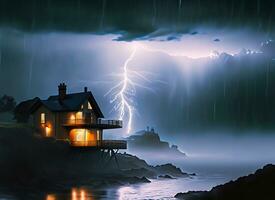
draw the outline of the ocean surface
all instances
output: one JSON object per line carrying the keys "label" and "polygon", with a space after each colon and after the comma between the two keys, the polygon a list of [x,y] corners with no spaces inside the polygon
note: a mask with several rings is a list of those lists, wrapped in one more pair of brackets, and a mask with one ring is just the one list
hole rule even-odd
{"label": "ocean surface", "polygon": [[207,162],[193,162],[185,161],[174,163],[184,171],[195,172],[197,175],[192,178],[162,179],[151,179],[151,183],[146,183],[114,187],[94,188],[88,185],[63,191],[57,191],[46,194],[39,192],[21,191],[7,192],[4,188],[0,189],[0,200],[19,200],[23,199],[52,200],[115,200],[129,200],[156,199],[174,199],[174,195],[179,192],[183,192],[201,190],[209,190],[215,186],[248,174],[265,165],[267,163],[259,163],[255,162],[243,163],[221,162],[217,161]]}

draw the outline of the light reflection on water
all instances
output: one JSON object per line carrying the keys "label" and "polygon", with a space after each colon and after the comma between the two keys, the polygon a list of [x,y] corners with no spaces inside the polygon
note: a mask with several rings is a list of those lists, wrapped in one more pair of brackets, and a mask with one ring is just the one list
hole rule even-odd
{"label": "light reflection on water", "polygon": [[226,182],[225,178],[221,177],[214,177],[206,179],[202,177],[197,177],[192,179],[188,178],[183,178],[167,180],[163,179],[151,180],[152,182],[148,184],[144,184],[129,186],[122,187],[118,189],[118,195],[120,200],[124,200],[133,199],[133,200],[137,199],[173,199],[174,195],[180,192],[186,192],[192,190],[210,190],[213,186]]}
{"label": "light reflection on water", "polygon": [[31,193],[23,192],[23,196],[18,194],[7,195],[3,196],[0,191],[0,199],[11,200],[31,199],[32,200],[133,200],[156,199],[160,199],[164,200],[173,199],[174,195],[179,192],[185,192],[191,190],[209,190],[214,186],[226,182],[225,178],[220,176],[206,177],[201,177],[199,176],[192,179],[188,178],[168,179],[155,179],[151,180],[151,183],[145,183],[132,185],[128,185],[119,187],[99,188],[95,188],[88,186],[77,188],[72,188],[71,190],[65,191],[54,192],[44,195],[40,194],[39,192],[35,193]]}
{"label": "light reflection on water", "polygon": [[161,199],[165,200],[170,199],[174,199],[173,197],[176,193],[181,192],[185,192],[191,190],[209,190],[214,186],[222,183],[226,180],[222,177],[213,177],[209,178],[199,177],[191,178],[165,179],[154,179],[149,183],[130,185],[113,188],[107,188],[95,189],[91,187],[79,188],[73,188],[69,194],[69,192],[65,193],[48,194],[44,200],[97,200],[101,199],[106,200],[130,200],[153,199]]}
{"label": "light reflection on water", "polygon": [[84,187],[75,187],[71,189],[53,192],[46,194],[41,194],[41,192],[19,192],[15,194],[11,194],[0,188],[0,199],[11,200],[23,199],[40,200],[132,200],[155,199],[163,199],[161,200],[174,199],[173,196],[179,192],[183,192],[201,190],[209,190],[214,186],[221,184],[233,179],[233,180],[240,176],[246,175],[251,172],[264,165],[261,164],[253,165],[239,165],[233,166],[233,164],[219,165],[216,162],[214,166],[201,165],[199,170],[199,165],[196,163],[189,166],[186,163],[184,166],[193,170],[199,174],[192,178],[164,179],[152,179],[151,183],[147,183],[113,187],[97,188],[88,185]]}
{"label": "light reflection on water", "polygon": [[71,191],[71,193],[65,192],[66,193],[49,194],[46,195],[45,200],[64,200],[62,199],[71,200],[94,200],[93,194],[91,190],[84,188],[72,188]]}

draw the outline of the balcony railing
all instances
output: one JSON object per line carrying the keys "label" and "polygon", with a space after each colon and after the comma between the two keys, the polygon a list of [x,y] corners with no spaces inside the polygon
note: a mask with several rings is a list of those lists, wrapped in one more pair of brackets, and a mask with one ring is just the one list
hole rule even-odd
{"label": "balcony railing", "polygon": [[104,125],[104,124],[108,125],[112,125],[121,126],[122,128],[123,124],[122,120],[108,120],[99,118],[97,121],[97,124],[100,124]]}
{"label": "balcony railing", "polygon": [[123,140],[100,140],[96,141],[70,141],[70,145],[74,147],[92,147],[100,149],[126,149],[127,147],[127,142]]}
{"label": "balcony railing", "polygon": [[91,118],[88,118],[76,119],[67,118],[63,120],[63,125],[66,126],[73,126],[82,125],[98,127],[107,128],[122,128],[123,124],[122,120],[112,120],[102,119],[100,118],[96,120]]}

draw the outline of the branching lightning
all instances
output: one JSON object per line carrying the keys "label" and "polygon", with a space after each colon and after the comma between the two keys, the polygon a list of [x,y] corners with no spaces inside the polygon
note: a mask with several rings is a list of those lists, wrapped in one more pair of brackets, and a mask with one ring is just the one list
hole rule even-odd
{"label": "branching lightning", "polygon": [[115,103],[114,109],[115,111],[119,111],[119,118],[120,120],[124,119],[124,118],[127,112],[128,117],[127,126],[127,133],[130,133],[131,129],[133,113],[134,108],[132,104],[132,97],[134,97],[136,92],[135,87],[136,83],[135,83],[131,80],[128,68],[129,63],[132,61],[135,55],[137,50],[136,46],[135,45],[130,55],[125,62],[123,66],[123,79],[116,85],[109,90],[105,95],[109,95],[110,94],[113,96],[111,100],[111,103]]}
{"label": "branching lightning", "polygon": [[151,80],[147,78],[145,74],[151,74],[148,72],[140,71],[136,71],[129,69],[130,64],[134,59],[138,50],[143,50],[147,52],[157,52],[165,54],[171,57],[183,57],[187,55],[180,53],[174,53],[161,49],[154,48],[148,47],[139,43],[133,43],[131,52],[129,56],[124,63],[123,68],[123,74],[115,74],[121,77],[121,81],[110,89],[104,96],[110,95],[111,97],[110,103],[114,105],[112,111],[119,112],[119,119],[124,121],[126,125],[126,131],[128,135],[131,131],[132,127],[133,116],[135,111],[135,101],[134,101],[136,93],[136,86],[153,92],[155,91],[151,88],[139,83],[135,80],[143,80],[143,82],[151,82]]}

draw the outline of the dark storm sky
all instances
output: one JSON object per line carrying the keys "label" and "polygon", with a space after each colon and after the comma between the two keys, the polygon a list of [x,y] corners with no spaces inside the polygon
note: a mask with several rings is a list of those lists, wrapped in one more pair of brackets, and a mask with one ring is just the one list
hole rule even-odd
{"label": "dark storm sky", "polygon": [[13,27],[27,31],[59,31],[80,32],[84,33],[91,32],[96,32],[100,34],[120,32],[122,35],[121,40],[128,40],[140,38],[162,28],[166,30],[159,34],[166,34],[167,32],[190,33],[197,34],[191,30],[196,26],[209,25],[220,28],[226,27],[237,28],[251,27],[256,31],[262,31],[268,34],[273,34],[274,28],[275,6],[273,0],[196,0],[192,1],[178,0],[97,0],[90,1],[76,0],[61,0],[57,1],[47,0],[31,0],[27,1],[19,0],[2,0],[0,4],[1,14],[0,22],[2,26]]}
{"label": "dark storm sky", "polygon": [[[133,130],[152,125],[165,132],[178,133],[184,130],[225,129],[243,130],[250,129],[263,130],[275,128],[275,95],[274,44],[275,2],[265,0],[210,0],[182,1],[176,0],[128,0],[74,1],[70,0],[58,1],[38,1],[1,0],[0,5],[0,94],[14,95],[18,101],[36,96],[44,98],[56,92],[56,85],[62,81],[66,81],[70,87],[70,91],[78,91],[87,85],[92,89],[100,103],[106,116],[114,116],[108,112],[113,108],[108,98],[103,95],[119,80],[110,78],[109,74],[120,72],[123,64],[130,54],[130,47],[134,41],[143,41],[148,45],[175,52],[183,52],[186,56],[179,58],[174,58],[162,52],[153,53],[140,50],[131,64],[133,68],[150,72],[149,78],[151,82],[139,80],[155,92],[152,92],[139,88],[134,100],[137,112],[134,118]],[[216,59],[204,58],[213,51],[218,51]],[[243,49],[250,49],[254,52],[249,52]]]}

